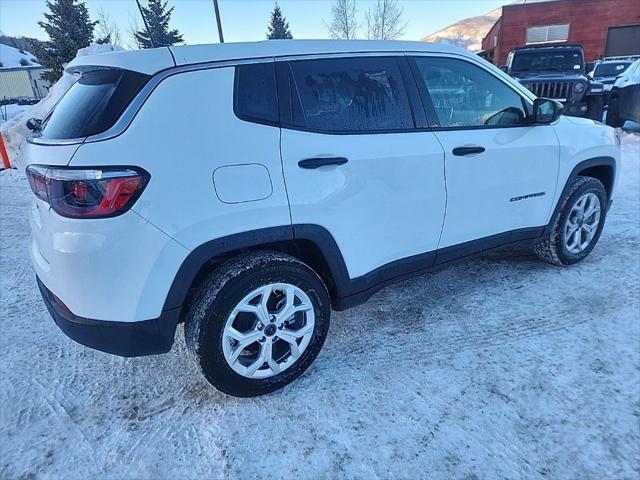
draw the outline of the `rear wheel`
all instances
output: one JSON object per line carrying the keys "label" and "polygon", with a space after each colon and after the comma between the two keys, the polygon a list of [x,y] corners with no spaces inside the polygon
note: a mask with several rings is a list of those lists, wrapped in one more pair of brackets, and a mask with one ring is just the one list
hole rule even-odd
{"label": "rear wheel", "polygon": [[617,95],[612,95],[610,98],[607,111],[606,120],[606,124],[614,128],[618,128],[623,126],[624,122],[620,116],[619,107],[619,99]]}
{"label": "rear wheel", "polygon": [[185,323],[185,335],[187,343],[204,375],[211,384],[227,394],[244,397],[262,395],[281,388],[294,380],[307,369],[319,353],[327,334],[330,318],[330,303],[327,291],[321,279],[307,266],[293,257],[276,252],[258,252],[244,255],[231,260],[209,275],[190,306]]}
{"label": "rear wheel", "polygon": [[604,187],[600,181],[594,178],[578,176],[573,182],[568,192],[562,200],[562,207],[554,219],[550,230],[536,247],[535,251],[539,258],[554,264],[564,266],[576,263],[586,258],[596,245],[604,225],[606,214],[607,196]]}

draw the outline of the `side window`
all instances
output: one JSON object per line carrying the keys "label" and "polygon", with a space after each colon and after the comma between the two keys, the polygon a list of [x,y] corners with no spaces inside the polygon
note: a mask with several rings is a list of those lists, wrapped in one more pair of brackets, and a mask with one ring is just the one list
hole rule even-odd
{"label": "side window", "polygon": [[234,104],[234,108],[237,116],[242,119],[267,123],[277,123],[278,117],[276,95],[274,62],[240,65],[236,66],[235,73]]}
{"label": "side window", "polygon": [[[413,118],[397,59],[390,57],[358,57],[292,61],[290,66],[296,88],[291,88],[292,102],[294,110],[293,125],[311,130],[334,132],[356,132],[414,129]],[[302,109],[299,115],[294,114],[296,107]]]}
{"label": "side window", "polygon": [[521,96],[500,80],[482,69],[468,62],[454,59],[429,57],[415,57],[419,73],[432,100],[438,124],[443,127],[511,126],[525,123],[526,114]]}

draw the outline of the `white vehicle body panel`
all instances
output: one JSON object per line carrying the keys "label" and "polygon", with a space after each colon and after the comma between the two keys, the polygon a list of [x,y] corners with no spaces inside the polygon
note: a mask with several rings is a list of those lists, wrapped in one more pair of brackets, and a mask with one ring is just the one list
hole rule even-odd
{"label": "white vehicle body panel", "polygon": [[640,59],[638,59],[627,68],[615,81],[614,86],[618,88],[623,88],[631,85],[635,85],[640,84]]}
{"label": "white vehicle body panel", "polygon": [[610,194],[609,201],[615,197],[615,189],[620,171],[619,166],[621,159],[619,146],[615,130],[599,122],[585,118],[566,116],[562,116],[554,127],[559,140],[560,150],[560,160],[558,176],[558,188],[554,202],[554,206],[558,202],[562,189],[576,165],[588,160],[600,158],[613,158],[617,167],[615,171],[615,178],[613,184],[613,190]]}
{"label": "white vehicle body panel", "polygon": [[[445,149],[447,196],[447,209],[440,248],[454,245],[500,233],[523,228],[543,226],[547,224],[554,206],[559,162],[559,146],[553,125],[487,129],[437,131],[436,135]],[[483,146],[486,150],[482,153],[456,157],[452,152],[454,148],[463,146]]]}
{"label": "white vehicle body panel", "polygon": [[37,164],[55,166],[67,166],[79,147],[77,144],[71,145],[57,145],[53,148],[47,145],[41,145],[25,142],[20,146],[20,154],[25,160],[26,164]]}
{"label": "white vehicle body panel", "polygon": [[29,250],[36,273],[45,286],[61,299],[75,315],[95,320],[132,322],[158,318],[173,278],[189,251],[178,244],[131,210],[120,216],[108,219],[70,219],[58,215],[44,202],[36,199],[29,215],[32,234]]}
{"label": "white vehicle body panel", "polygon": [[[162,81],[142,107],[128,129],[121,135],[108,141],[83,144],[72,161],[72,166],[111,165],[134,164],[151,172],[151,180],[133,209],[154,225],[188,249],[192,249],[208,241],[247,230],[247,224],[253,230],[272,226],[291,225],[279,151],[280,128],[242,121],[233,114],[234,67],[224,67],[183,73],[171,76]],[[213,177],[214,171],[222,166],[256,164],[264,166],[268,170],[273,192],[262,200],[241,202],[239,197],[234,197],[234,203],[223,203],[216,194]],[[252,177],[243,180],[251,183]]]}
{"label": "white vehicle body panel", "polygon": [[[327,229],[333,236],[341,250],[351,278],[359,277],[389,262],[436,249],[441,231],[446,197],[444,182],[444,156],[442,148],[432,132],[395,133],[372,135],[331,135],[282,129],[282,155],[293,224],[317,224]],[[309,170],[298,167],[299,160],[318,157],[345,157],[349,162],[339,166],[332,165]]]}

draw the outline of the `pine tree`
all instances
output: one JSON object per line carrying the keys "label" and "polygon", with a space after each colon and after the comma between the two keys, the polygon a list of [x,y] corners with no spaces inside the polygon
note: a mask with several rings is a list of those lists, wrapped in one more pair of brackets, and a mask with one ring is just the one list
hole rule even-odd
{"label": "pine tree", "polygon": [[46,5],[51,13],[44,13],[46,21],[38,21],[39,26],[45,30],[49,37],[49,42],[33,43],[31,50],[41,64],[49,69],[41,76],[52,83],[56,81],[62,76],[64,65],[74,58],[79,49],[89,46],[92,40],[94,28],[97,22],[91,22],[85,3],[77,0],[47,0]]}
{"label": "pine tree", "polygon": [[280,8],[277,3],[276,3],[272,12],[270,22],[268,26],[267,39],[291,39],[293,38],[290,31],[288,22],[287,22],[285,17],[283,16]]}
{"label": "pine tree", "polygon": [[151,34],[151,39],[145,27],[134,34],[136,41],[141,48],[151,48],[155,45],[156,47],[173,45],[183,42],[183,35],[176,29],[169,30],[169,24],[173,11],[175,7],[168,8],[168,1],[158,0],[148,0],[148,4],[146,8],[142,7],[143,13]]}

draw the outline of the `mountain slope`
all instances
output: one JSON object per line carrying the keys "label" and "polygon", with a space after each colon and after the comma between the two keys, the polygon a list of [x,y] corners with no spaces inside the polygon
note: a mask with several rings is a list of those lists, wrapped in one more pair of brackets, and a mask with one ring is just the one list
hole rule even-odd
{"label": "mountain slope", "polygon": [[498,8],[485,15],[467,18],[429,35],[420,40],[427,42],[440,42],[453,44],[472,51],[481,51],[481,41],[501,15],[501,8]]}

